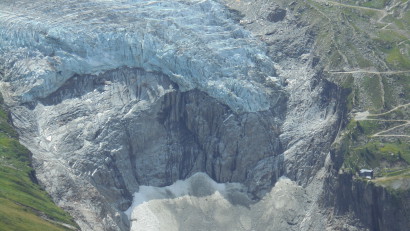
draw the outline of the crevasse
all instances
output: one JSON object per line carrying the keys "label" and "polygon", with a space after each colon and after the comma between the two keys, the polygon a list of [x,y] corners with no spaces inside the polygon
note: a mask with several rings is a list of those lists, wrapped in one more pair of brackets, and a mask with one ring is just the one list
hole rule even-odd
{"label": "crevasse", "polygon": [[[272,61],[265,54],[265,48],[245,30],[234,22],[230,16],[230,11],[216,0],[194,0],[190,1],[178,0],[157,1],[149,0],[119,1],[84,0],[64,1],[60,8],[55,8],[55,3],[50,4],[46,1],[27,1],[18,2],[26,6],[16,6],[17,11],[12,7],[0,10],[0,51],[5,54],[2,61],[5,71],[5,80],[9,82],[19,100],[26,102],[38,98],[45,97],[63,85],[65,81],[75,75],[96,74],[125,66],[141,68],[147,71],[160,72],[169,76],[183,91],[196,88],[205,92],[238,112],[267,110],[270,106],[269,91],[262,83],[276,79]],[[7,76],[7,70],[14,75]]]}

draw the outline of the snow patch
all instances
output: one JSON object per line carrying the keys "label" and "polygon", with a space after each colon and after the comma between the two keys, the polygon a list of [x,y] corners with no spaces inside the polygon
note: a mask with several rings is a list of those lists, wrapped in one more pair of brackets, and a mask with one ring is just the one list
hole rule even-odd
{"label": "snow patch", "polygon": [[133,196],[133,202],[129,209],[124,213],[131,219],[131,215],[135,208],[148,201],[158,199],[170,199],[185,196],[193,196],[198,197],[211,195],[217,191],[223,195],[227,194],[226,193],[226,185],[222,183],[217,183],[210,178],[207,174],[203,173],[197,173],[185,180],[178,180],[173,184],[169,186],[164,187],[144,186],[140,186],[138,191]]}
{"label": "snow patch", "polygon": [[141,186],[139,191],[134,194],[134,201],[131,207],[126,211],[131,223],[131,231],[159,231],[163,230],[172,231],[196,230],[201,231],[213,230],[236,231],[264,230],[273,224],[277,224],[276,230],[296,230],[290,228],[300,221],[305,210],[307,198],[304,189],[287,178],[281,177],[269,193],[258,202],[251,202],[247,196],[242,190],[241,185],[230,183],[220,184],[215,182],[204,173],[197,173],[188,179],[178,181],[171,186],[159,187]]}

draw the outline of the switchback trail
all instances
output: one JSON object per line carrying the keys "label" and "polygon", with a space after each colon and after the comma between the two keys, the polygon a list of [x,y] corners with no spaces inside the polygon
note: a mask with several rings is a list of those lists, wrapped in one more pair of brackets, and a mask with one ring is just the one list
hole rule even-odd
{"label": "switchback trail", "polygon": [[373,121],[394,122],[402,122],[404,123],[378,132],[370,136],[373,137],[409,137],[410,139],[410,135],[396,134],[384,134],[386,133],[402,127],[409,126],[410,124],[410,120],[393,120],[372,118],[372,119],[367,117],[373,117],[382,116],[388,114],[397,110],[404,107],[410,106],[410,103],[405,104],[399,105],[392,109],[388,111],[382,113],[376,114],[370,114],[368,111],[356,113],[354,119],[357,121]]}
{"label": "switchback trail", "polygon": [[373,71],[362,69],[358,69],[360,70],[344,71],[328,71],[326,72],[337,74],[351,74],[360,73],[377,74],[385,74],[389,75],[396,74],[410,73],[410,70],[400,71],[380,71],[382,72],[377,71]]}

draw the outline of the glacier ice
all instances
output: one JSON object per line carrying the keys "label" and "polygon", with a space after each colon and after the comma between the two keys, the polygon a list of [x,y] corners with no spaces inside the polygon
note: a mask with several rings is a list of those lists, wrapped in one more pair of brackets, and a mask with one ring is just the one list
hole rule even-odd
{"label": "glacier ice", "polygon": [[[264,46],[232,19],[230,11],[217,0],[169,0],[165,1],[145,0],[128,0],[118,1],[102,0],[44,1],[35,1],[23,0],[13,4],[8,1],[0,2],[0,51],[3,55],[0,61],[3,65],[4,75],[3,79],[9,83],[14,92],[14,97],[20,101],[27,102],[37,98],[45,97],[63,85],[65,81],[75,75],[96,74],[126,66],[139,68],[153,72],[160,72],[169,76],[183,91],[197,88],[224,103],[237,112],[245,111],[249,112],[266,110],[270,107],[269,90],[263,83],[268,80],[275,79],[276,74],[271,59],[266,56]],[[56,2],[61,1],[60,8],[55,8]]]}

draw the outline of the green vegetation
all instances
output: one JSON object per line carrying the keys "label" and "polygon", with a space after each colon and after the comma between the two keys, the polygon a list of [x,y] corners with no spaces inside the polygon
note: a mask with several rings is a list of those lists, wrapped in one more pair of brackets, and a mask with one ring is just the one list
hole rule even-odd
{"label": "green vegetation", "polygon": [[384,178],[379,181],[385,183],[381,185],[388,185],[387,183],[395,182],[401,179],[410,177],[410,144],[407,137],[400,134],[384,137],[382,132],[388,130],[393,132],[392,135],[398,132],[391,128],[408,126],[403,121],[389,120],[392,116],[400,118],[407,115],[398,109],[385,114],[379,115],[372,115],[368,116],[369,120],[356,121],[352,119],[346,128],[346,132],[341,143],[344,145],[344,160],[343,167],[345,171],[349,171],[354,173],[358,172],[361,168],[369,168],[375,170],[375,176]]}
{"label": "green vegetation", "polygon": [[388,50],[386,59],[387,63],[394,67],[401,68],[405,69],[410,67],[410,59],[403,54],[401,52],[398,46],[394,46],[394,47]]}
{"label": "green vegetation", "polygon": [[[327,74],[326,78],[344,88],[349,90],[346,100],[348,112],[351,116],[337,148],[344,157],[343,167],[345,171],[357,172],[361,168],[370,168],[375,169],[376,174],[385,180],[389,178],[397,180],[407,176],[410,165],[410,141],[409,126],[406,121],[410,121],[410,106],[401,107],[386,114],[381,114],[401,105],[407,105],[410,101],[410,4],[404,0],[383,0],[361,1],[352,0],[340,1],[330,1],[308,0],[299,2],[293,6],[303,20],[309,22],[316,34],[315,49]],[[355,112],[366,112],[372,113],[366,118],[355,120]],[[397,175],[389,176],[392,172]]]}
{"label": "green vegetation", "polygon": [[[325,1],[309,0],[304,3],[308,7],[303,11],[306,19],[316,26],[318,32],[317,45],[318,51],[326,61],[326,65],[330,68],[340,66],[346,64],[352,69],[363,68],[373,68],[377,70],[385,70],[389,68],[393,70],[410,70],[410,56],[409,52],[410,36],[409,30],[410,26],[410,11],[405,7],[406,1],[392,0],[354,1]],[[346,56],[342,60],[341,56]]]}
{"label": "green vegetation", "polygon": [[357,171],[362,168],[369,168],[374,169],[380,167],[383,162],[387,166],[393,166],[396,164],[410,165],[410,144],[404,143],[399,144],[397,143],[383,143],[376,141],[374,142],[370,142],[360,146],[350,149],[345,158],[345,167],[348,168],[353,169]]}
{"label": "green vegetation", "polygon": [[17,141],[17,134],[9,122],[9,118],[6,110],[0,104],[0,230],[4,231],[8,230],[12,231],[17,230],[21,231],[28,230],[32,231],[61,230],[68,230],[77,229],[78,227],[70,216],[60,208],[55,205],[47,194],[39,185],[34,182],[34,172],[30,165],[31,155],[29,151]]}
{"label": "green vegetation", "polygon": [[401,169],[403,170],[391,171],[383,171],[381,174],[382,176],[387,177],[406,176],[405,175],[410,177],[410,169]]}
{"label": "green vegetation", "polygon": [[364,94],[366,94],[370,103],[369,108],[372,111],[376,111],[379,109],[384,107],[383,96],[381,92],[383,86],[380,85],[379,76],[374,75],[372,76],[367,76],[363,78],[362,86],[366,90]]}

